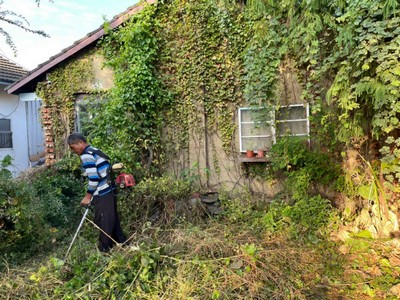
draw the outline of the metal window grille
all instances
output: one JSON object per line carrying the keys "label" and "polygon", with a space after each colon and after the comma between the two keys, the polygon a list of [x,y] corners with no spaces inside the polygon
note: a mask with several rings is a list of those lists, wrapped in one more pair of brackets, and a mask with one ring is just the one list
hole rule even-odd
{"label": "metal window grille", "polygon": [[11,123],[10,119],[0,119],[0,148],[12,148],[12,140]]}

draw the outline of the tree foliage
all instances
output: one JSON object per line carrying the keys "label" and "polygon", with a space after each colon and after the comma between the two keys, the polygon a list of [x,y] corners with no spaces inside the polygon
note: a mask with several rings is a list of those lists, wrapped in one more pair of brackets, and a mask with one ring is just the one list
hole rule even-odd
{"label": "tree foliage", "polygon": [[[5,0],[0,0],[0,22],[3,22],[3,24],[8,24],[19,28],[33,34],[37,34],[46,37],[50,36],[42,30],[38,30],[30,28],[29,21],[22,15],[16,12],[8,10],[2,10],[1,7]],[[7,45],[12,49],[15,56],[17,53],[17,48],[10,34],[2,27],[0,27],[0,33],[6,40]],[[40,3],[40,0],[35,0],[35,2],[39,7]],[[51,0],[49,0],[49,2],[54,2]]]}

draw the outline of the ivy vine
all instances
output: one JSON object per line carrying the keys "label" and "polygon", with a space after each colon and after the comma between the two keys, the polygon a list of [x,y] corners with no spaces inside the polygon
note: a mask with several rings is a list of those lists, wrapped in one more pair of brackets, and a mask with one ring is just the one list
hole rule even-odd
{"label": "ivy vine", "polygon": [[47,111],[51,124],[48,124],[44,127],[48,130],[49,138],[54,144],[54,151],[55,159],[59,159],[65,155],[67,150],[66,144],[66,139],[69,133],[73,132],[74,128],[74,108],[75,98],[77,93],[93,92],[91,87],[94,77],[92,69],[90,56],[94,53],[92,51],[77,59],[73,60],[61,65],[47,75],[47,80],[39,83],[36,90],[36,94],[43,100],[44,107]]}
{"label": "ivy vine", "polygon": [[[302,97],[305,102],[311,103],[313,136],[319,137],[321,149],[345,144],[349,148],[355,148],[371,159],[379,159],[387,180],[396,185],[400,176],[400,137],[399,124],[400,64],[398,59],[400,46],[400,5],[394,0],[359,1],[347,0],[298,1],[294,0],[270,1],[260,0],[242,1],[222,0],[218,1],[166,0],[147,6],[118,29],[109,32],[101,42],[101,48],[108,64],[115,72],[115,86],[109,93],[110,100],[97,114],[92,140],[121,161],[128,162],[131,168],[142,166],[161,166],[170,152],[188,151],[191,136],[201,138],[214,137],[209,141],[214,165],[218,170],[216,137],[220,137],[223,150],[229,155],[235,154],[235,135],[237,126],[234,122],[238,107],[243,104],[253,107],[275,106],[279,101],[279,67],[289,61],[294,62],[294,69],[303,89]],[[71,64],[53,72],[49,78],[52,84],[42,83],[38,89],[39,95],[54,112],[54,135],[58,147],[62,142],[61,120],[71,120],[73,94],[82,87],[83,78],[90,78],[90,68]],[[72,123],[67,123],[67,128],[72,128]]]}
{"label": "ivy vine", "polygon": [[98,111],[93,121],[96,129],[90,133],[94,145],[98,144],[114,158],[125,163],[130,171],[134,170],[136,177],[140,178],[154,167],[159,166],[162,159],[160,140],[163,124],[162,112],[169,103],[169,97],[156,75],[154,66],[158,50],[158,43],[153,31],[159,26],[158,22],[154,17],[157,7],[156,5],[147,5],[141,12],[133,16],[116,30],[109,32],[102,40],[100,44],[103,54],[106,59],[106,65],[114,69],[114,86],[109,93],[109,101]]}
{"label": "ivy vine", "polygon": [[[168,126],[174,130],[168,138],[173,141],[177,149],[188,149],[190,132],[196,132],[200,138],[205,137],[204,129],[210,135],[218,133],[221,139],[223,150],[228,154],[232,154],[236,125],[233,121],[238,106],[243,100],[243,65],[242,54],[250,37],[250,32],[238,5],[225,6],[213,1],[186,1],[178,0],[170,1],[163,6],[159,16],[162,27],[159,32],[160,39],[162,43],[159,61],[159,71],[162,79],[174,96],[173,110],[168,111]],[[215,145],[211,145],[213,150]]]}

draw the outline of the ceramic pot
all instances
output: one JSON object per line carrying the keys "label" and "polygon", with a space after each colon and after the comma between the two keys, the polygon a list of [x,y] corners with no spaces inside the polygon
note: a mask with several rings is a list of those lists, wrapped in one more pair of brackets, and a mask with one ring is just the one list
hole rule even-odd
{"label": "ceramic pot", "polygon": [[247,150],[246,153],[246,157],[248,158],[252,158],[254,155],[254,151],[252,150]]}

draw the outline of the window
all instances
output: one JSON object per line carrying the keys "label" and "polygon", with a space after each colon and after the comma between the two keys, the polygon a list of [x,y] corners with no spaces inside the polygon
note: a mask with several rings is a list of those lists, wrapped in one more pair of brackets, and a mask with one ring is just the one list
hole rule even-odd
{"label": "window", "polygon": [[270,114],[269,118],[265,121],[261,123],[254,120],[254,111],[249,108],[239,108],[239,124],[240,146],[240,151],[245,153],[247,149],[248,150],[265,149],[271,146],[275,141],[275,137],[274,118],[273,113],[268,113]]}
{"label": "window", "polygon": [[81,133],[86,137],[90,131],[92,124],[93,115],[93,111],[100,106],[106,100],[92,95],[86,94],[81,94],[77,96],[75,104],[75,131]]}
{"label": "window", "polygon": [[0,148],[12,148],[12,139],[11,124],[11,120],[9,119],[0,119]]}
{"label": "window", "polygon": [[292,105],[281,107],[276,114],[276,126],[277,136],[285,136],[289,135],[294,136],[308,136],[309,132],[309,117],[308,104],[305,105],[301,104]]}
{"label": "window", "polygon": [[239,130],[240,152],[246,152],[246,150],[251,150],[266,149],[270,147],[275,143],[277,138],[288,135],[295,136],[309,136],[309,108],[308,104],[296,104],[294,105],[284,106],[280,107],[277,111],[267,112],[267,118],[264,117],[265,121],[262,122],[256,121],[254,110],[247,108],[239,108]]}

